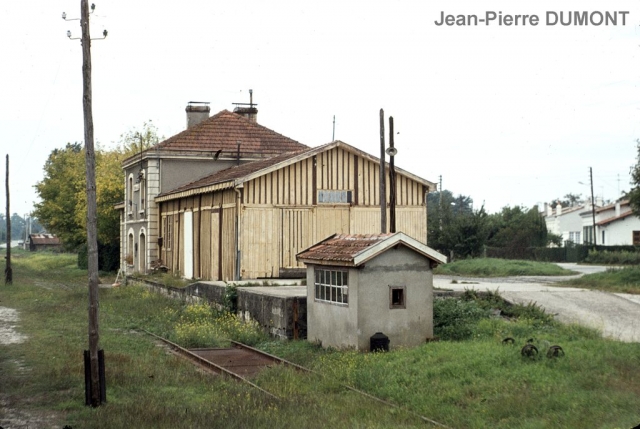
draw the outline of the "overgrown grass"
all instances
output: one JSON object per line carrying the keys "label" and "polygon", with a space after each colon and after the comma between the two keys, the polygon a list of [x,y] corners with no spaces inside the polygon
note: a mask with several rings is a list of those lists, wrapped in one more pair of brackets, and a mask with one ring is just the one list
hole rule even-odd
{"label": "overgrown grass", "polygon": [[435,274],[450,275],[472,276],[477,277],[497,277],[520,276],[559,276],[577,274],[576,272],[564,269],[555,264],[535,261],[515,260],[511,260],[492,258],[476,258],[457,261],[451,263],[438,266],[434,272]]}
{"label": "overgrown grass", "polygon": [[[600,339],[598,332],[548,321],[536,309],[520,310],[525,316],[496,317],[490,310],[501,307],[497,297],[481,299],[469,292],[465,302],[483,315],[469,322],[471,333],[466,340],[433,342],[411,349],[395,349],[388,353],[362,353],[324,349],[304,341],[284,342],[256,338],[257,346],[321,372],[324,376],[310,375],[278,366],[261,373],[254,382],[284,398],[277,402],[244,385],[197,371],[188,363],[171,354],[138,329],[145,329],[177,339],[181,324],[199,324],[201,328],[187,329],[183,342],[202,331],[208,332],[202,344],[238,334],[233,320],[225,328],[224,315],[201,305],[189,306],[136,286],[100,290],[101,346],[105,349],[108,404],[93,410],[84,406],[82,350],[87,347],[87,306],[86,273],[61,261],[39,260],[57,274],[35,267],[30,255],[14,261],[14,286],[0,287],[0,305],[20,310],[19,331],[29,337],[26,343],[0,346],[0,397],[8,407],[47,417],[31,428],[69,425],[74,428],[225,428],[430,427],[407,412],[387,407],[341,388],[341,384],[349,384],[454,428],[557,428],[586,427],[631,427],[640,421],[640,379],[635,375],[640,364],[640,346]],[[567,356],[556,359],[522,359],[519,348],[531,337],[542,351],[547,344],[560,344]],[[517,339],[514,346],[501,344],[506,335]],[[12,427],[4,422],[6,410],[0,410],[0,425]],[[449,327],[458,324],[457,317],[450,317]]]}
{"label": "overgrown grass", "polygon": [[603,272],[586,275],[573,279],[557,283],[556,286],[564,286],[577,287],[612,292],[636,294],[640,294],[640,267],[626,267],[618,269],[613,268]]}

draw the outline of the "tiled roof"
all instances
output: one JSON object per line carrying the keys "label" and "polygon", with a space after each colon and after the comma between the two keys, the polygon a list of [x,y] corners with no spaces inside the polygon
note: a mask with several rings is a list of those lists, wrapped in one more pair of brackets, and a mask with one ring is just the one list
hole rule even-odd
{"label": "tiled roof", "polygon": [[394,233],[368,234],[335,234],[303,251],[295,255],[299,261],[307,263],[325,265],[360,266],[364,263],[398,244],[402,244],[432,261],[438,263],[446,263],[446,257],[434,250],[401,232]]}
{"label": "tiled roof", "polygon": [[[236,180],[250,180],[253,173],[261,174],[268,172],[270,168],[275,166],[280,163],[292,163],[336,147],[339,147],[363,157],[368,158],[375,162],[379,162],[378,159],[343,142],[337,140],[333,142],[313,148],[305,148],[301,150],[286,153],[266,159],[254,161],[217,172],[175,189],[169,190],[160,194],[156,197],[156,201],[182,197],[195,194],[208,192],[233,186],[230,182]],[[435,184],[396,167],[396,173],[417,181],[426,185],[431,189],[435,189]]]}
{"label": "tiled roof", "polygon": [[30,234],[30,239],[33,244],[40,245],[58,245],[61,243],[59,238],[52,234]]}
{"label": "tiled roof", "polygon": [[[612,203],[607,205],[596,209],[596,212],[607,211],[605,210],[615,209],[616,205],[616,203]],[[621,200],[623,201],[619,201],[620,206],[622,207],[630,204],[630,201],[628,200]]]}
{"label": "tiled roof", "polygon": [[634,214],[633,213],[632,211],[628,211],[624,213],[623,213],[618,216],[613,217],[602,220],[596,223],[596,225],[601,226],[623,219]]}
{"label": "tiled roof", "polygon": [[221,152],[218,156],[225,158],[236,158],[238,149],[237,143],[240,142],[240,157],[245,158],[267,158],[279,154],[309,148],[305,145],[227,110],[226,109],[190,128],[183,131],[159,143],[146,151],[179,152]]}
{"label": "tiled roof", "polygon": [[386,234],[336,234],[300,253],[297,256],[302,259],[321,261],[336,261],[353,263],[354,259],[358,254],[394,234],[388,233]]}

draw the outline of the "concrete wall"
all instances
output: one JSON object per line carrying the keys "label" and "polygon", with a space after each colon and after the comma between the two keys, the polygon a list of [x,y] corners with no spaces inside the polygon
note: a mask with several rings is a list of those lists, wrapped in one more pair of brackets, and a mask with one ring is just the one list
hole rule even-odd
{"label": "concrete wall", "polygon": [[[420,255],[402,245],[389,250],[366,263],[359,276],[358,327],[358,349],[368,350],[370,345],[370,337],[380,331],[390,338],[390,348],[401,346],[410,347],[420,345],[433,336],[433,277],[429,261]],[[405,297],[406,309],[390,309],[389,286],[406,286]]]}
{"label": "concrete wall", "polygon": [[329,267],[315,266],[308,266],[307,273],[307,339],[312,342],[320,342],[323,347],[348,348],[356,348],[358,343],[358,304],[359,296],[358,289],[360,273],[358,269],[348,269],[348,306],[324,302],[315,301],[315,269],[334,269]]}
{"label": "concrete wall", "polygon": [[[283,339],[307,338],[307,299],[303,297],[295,297],[270,293],[278,289],[273,287],[269,288],[260,287],[260,288],[248,287],[250,288],[238,288],[238,314],[246,321],[253,320],[260,324],[264,331],[275,337]],[[264,289],[272,289],[268,292]]]}
{"label": "concrete wall", "polygon": [[238,164],[234,161],[226,161],[220,160],[214,161],[212,157],[211,159],[201,160],[177,159],[165,159],[161,160],[161,165],[160,192],[166,192],[221,170],[229,168]]}
{"label": "concrete wall", "polygon": [[603,226],[598,227],[600,234],[598,238],[599,245],[602,238],[602,230],[605,234],[605,240],[604,245],[633,245],[633,231],[640,231],[640,219],[637,217],[632,215]]}
{"label": "concrete wall", "polygon": [[[254,320],[261,326],[265,332],[275,337],[283,339],[293,339],[295,331],[298,338],[306,338],[307,332],[307,299],[303,296],[292,296],[286,293],[286,286],[278,287],[255,287],[238,288],[238,303],[237,314],[245,321]],[[179,299],[189,302],[206,302],[220,310],[224,308],[227,285],[223,282],[198,282],[182,288],[169,287],[146,280],[131,278],[131,280],[142,284],[153,291],[175,299]],[[264,289],[270,289],[276,292],[270,293]],[[280,294],[276,293],[280,290]]]}
{"label": "concrete wall", "polygon": [[[310,266],[307,272],[307,299],[308,341],[319,341],[325,347],[369,349],[371,336],[378,332],[382,332],[390,338],[390,348],[401,346],[410,347],[418,345],[433,337],[433,278],[429,260],[401,245],[394,249],[390,249],[367,263],[360,269],[349,269],[349,301],[348,306],[315,301],[315,268],[327,268]],[[390,309],[389,286],[405,286],[406,309]]]}

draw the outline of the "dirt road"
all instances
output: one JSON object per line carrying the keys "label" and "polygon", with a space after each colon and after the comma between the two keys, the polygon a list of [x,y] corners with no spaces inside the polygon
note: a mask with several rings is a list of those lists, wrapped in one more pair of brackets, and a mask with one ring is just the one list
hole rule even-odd
{"label": "dirt road", "polygon": [[[535,302],[548,312],[556,315],[556,319],[565,323],[575,323],[601,330],[603,336],[626,342],[640,342],[640,295],[599,292],[578,288],[553,287],[555,282],[577,276],[559,277],[518,277],[496,278],[475,278],[444,276],[434,276],[434,287],[443,289],[462,290],[469,289],[499,291],[502,296],[510,301],[525,304]],[[579,266],[575,264],[558,264],[566,268],[583,274],[604,271],[607,267],[589,266]],[[454,278],[458,283],[452,284]]]}

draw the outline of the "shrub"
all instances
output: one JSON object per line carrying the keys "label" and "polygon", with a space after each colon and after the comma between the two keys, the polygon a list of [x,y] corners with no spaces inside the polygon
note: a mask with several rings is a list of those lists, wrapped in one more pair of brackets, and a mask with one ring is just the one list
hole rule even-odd
{"label": "shrub", "polygon": [[453,298],[443,298],[434,300],[433,310],[434,324],[434,335],[444,340],[453,340],[457,341],[467,339],[473,336],[477,324],[481,319],[489,317],[490,313],[488,310],[482,308],[476,301],[470,300],[461,300]]}
{"label": "shrub", "polygon": [[619,251],[597,250],[589,250],[588,255],[584,261],[588,263],[611,265],[640,265],[640,252],[623,250]]}

